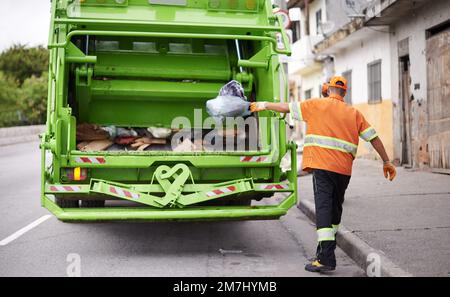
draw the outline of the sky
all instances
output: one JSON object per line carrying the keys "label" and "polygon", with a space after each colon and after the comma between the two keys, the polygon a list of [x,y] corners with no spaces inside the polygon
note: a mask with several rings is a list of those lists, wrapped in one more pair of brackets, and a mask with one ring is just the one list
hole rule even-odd
{"label": "sky", "polygon": [[8,48],[15,43],[27,44],[31,46],[40,45],[47,45],[50,19],[50,0],[0,0],[0,52]]}
{"label": "sky", "polygon": [[50,0],[0,0],[0,52],[8,48],[15,43],[26,44],[30,46],[41,45],[47,45],[48,41],[48,35],[50,19]]}

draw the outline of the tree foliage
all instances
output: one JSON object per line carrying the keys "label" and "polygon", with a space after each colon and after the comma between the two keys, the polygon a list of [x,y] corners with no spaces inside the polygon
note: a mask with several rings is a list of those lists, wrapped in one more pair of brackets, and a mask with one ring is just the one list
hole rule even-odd
{"label": "tree foliage", "polygon": [[17,98],[18,88],[18,83],[12,78],[6,75],[1,71],[0,72],[0,103],[9,103],[13,101]]}
{"label": "tree foliage", "polygon": [[40,46],[31,48],[23,45],[15,45],[0,54],[0,127],[27,124],[41,124],[45,122],[47,99],[47,90],[48,52],[44,47]]}
{"label": "tree foliage", "polygon": [[46,116],[48,75],[46,71],[39,77],[32,76],[24,81],[21,88],[19,92],[18,101],[18,105],[24,116],[27,124],[40,124],[45,122]]}
{"label": "tree foliage", "polygon": [[0,71],[18,81],[20,85],[28,78],[32,76],[39,77],[43,74],[41,73],[48,71],[48,59],[49,57],[48,50],[41,46],[35,47],[28,47],[24,45],[18,45],[16,44],[11,47],[0,54]]}

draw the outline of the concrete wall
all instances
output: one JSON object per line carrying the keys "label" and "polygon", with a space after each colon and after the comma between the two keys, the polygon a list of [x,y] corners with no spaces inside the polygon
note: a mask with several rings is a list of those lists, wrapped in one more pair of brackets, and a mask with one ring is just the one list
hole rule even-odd
{"label": "concrete wall", "polygon": [[391,61],[389,46],[389,34],[371,30],[368,28],[363,28],[365,34],[360,34],[365,37],[356,41],[343,50],[335,53],[335,73],[341,75],[344,71],[352,70],[352,100],[353,104],[363,104],[368,103],[368,82],[367,65],[372,62],[381,59],[382,63],[382,98],[388,100],[392,100],[391,91]]}
{"label": "concrete wall", "polygon": [[328,35],[333,33],[343,26],[352,20],[347,16],[352,15],[362,14],[363,9],[367,7],[370,2],[366,0],[352,0],[347,2],[347,0],[326,0],[327,16],[327,20],[328,20],[334,23],[334,28],[329,32],[327,32]]}
{"label": "concrete wall", "polygon": [[[411,65],[411,82],[410,91],[414,98],[412,105],[412,135],[413,167],[427,167],[427,154],[423,153],[426,148],[428,134],[427,117],[427,72],[426,49],[426,30],[447,20],[450,15],[450,1],[446,0],[433,0],[431,5],[424,5],[413,17],[403,18],[391,27],[394,32],[390,39],[391,48],[390,52],[392,63],[392,76],[391,93],[393,94],[394,112],[394,142],[396,145],[394,151],[394,158],[401,159],[402,150],[401,141],[401,110],[399,84],[398,42],[407,38],[409,42],[409,53]],[[415,84],[420,84],[420,88],[415,88]]]}
{"label": "concrete wall", "polygon": [[[389,156],[392,158],[394,154],[393,150],[393,109],[391,87],[392,76],[391,71],[391,61],[389,45],[390,40],[389,34],[376,31],[369,28],[363,28],[364,32],[360,32],[360,35],[365,37],[357,40],[344,49],[335,53],[335,68],[336,74],[340,75],[344,72],[352,70],[352,102],[354,107],[361,111],[369,122],[377,131],[384,143]],[[375,104],[368,104],[368,81],[367,64],[377,60],[381,60],[382,84],[382,102]],[[371,146],[362,143],[358,151],[358,156],[363,156],[369,158],[377,158],[378,156]],[[386,29],[381,30],[386,32]]]}
{"label": "concrete wall", "polygon": [[38,141],[39,139],[38,135],[45,131],[45,125],[37,125],[35,126],[22,126],[18,127],[0,128],[0,146],[12,145],[14,144],[21,143],[25,142]]}
{"label": "concrete wall", "polygon": [[327,12],[326,1],[324,0],[316,0],[311,3],[309,7],[310,9],[309,19],[310,29],[310,35],[314,36],[315,35],[321,35],[321,32],[316,31],[316,12],[321,9],[322,11],[322,22],[328,21],[327,20]]}
{"label": "concrete wall", "polygon": [[318,89],[319,87],[323,81],[323,77],[322,68],[321,67],[317,68],[316,69],[316,70],[301,77],[301,90],[300,97],[302,100],[306,99],[305,96],[305,92],[310,89],[312,89],[311,98],[316,98],[320,97],[320,94]]}

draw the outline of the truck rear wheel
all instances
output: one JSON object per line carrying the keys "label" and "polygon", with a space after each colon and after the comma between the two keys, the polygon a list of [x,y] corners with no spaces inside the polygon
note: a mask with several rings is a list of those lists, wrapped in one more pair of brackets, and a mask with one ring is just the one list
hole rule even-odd
{"label": "truck rear wheel", "polygon": [[100,208],[105,206],[105,200],[81,200],[81,207],[84,208]]}
{"label": "truck rear wheel", "polygon": [[80,201],[76,200],[67,199],[59,197],[55,197],[55,203],[61,208],[78,208],[79,206],[79,202]]}

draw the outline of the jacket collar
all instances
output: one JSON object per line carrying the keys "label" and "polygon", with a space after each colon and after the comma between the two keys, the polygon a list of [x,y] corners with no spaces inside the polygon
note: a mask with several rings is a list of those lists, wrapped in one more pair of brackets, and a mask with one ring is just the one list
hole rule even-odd
{"label": "jacket collar", "polygon": [[335,99],[340,101],[345,102],[343,97],[340,96],[336,94],[332,94],[327,98]]}

